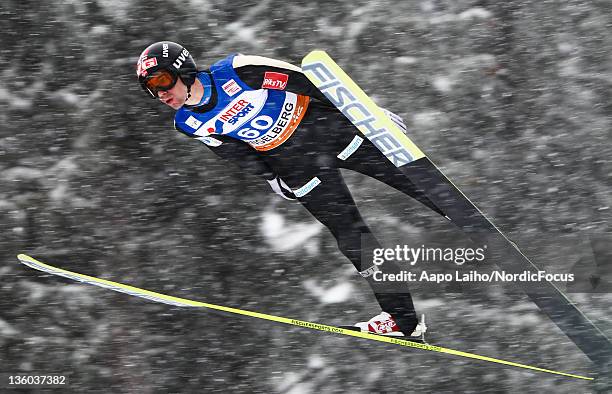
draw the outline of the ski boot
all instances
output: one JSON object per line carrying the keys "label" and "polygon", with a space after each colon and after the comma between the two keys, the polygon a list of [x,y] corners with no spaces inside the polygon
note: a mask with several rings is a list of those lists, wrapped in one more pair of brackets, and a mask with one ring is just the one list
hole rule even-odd
{"label": "ski boot", "polygon": [[366,322],[359,322],[349,328],[351,329],[378,335],[397,337],[401,339],[425,343],[424,335],[427,330],[427,327],[425,323],[425,317],[423,314],[420,322],[419,322],[412,333],[407,336],[400,330],[393,317],[388,312],[382,312]]}

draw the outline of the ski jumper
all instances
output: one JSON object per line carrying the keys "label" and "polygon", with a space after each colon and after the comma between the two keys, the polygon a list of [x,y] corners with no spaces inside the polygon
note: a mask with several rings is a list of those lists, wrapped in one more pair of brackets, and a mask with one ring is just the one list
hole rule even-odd
{"label": "ski jumper", "polygon": [[[374,178],[416,199],[439,214],[444,214],[398,170],[384,156],[369,140],[360,136],[358,131],[301,72],[300,68],[285,62],[257,56],[231,55],[196,75],[204,85],[211,88],[212,94],[204,105],[184,106],[176,112],[175,129],[204,143],[219,157],[233,162],[246,172],[270,180],[278,175],[293,190],[298,200],[316,219],[327,227],[335,238],[339,248],[371,286],[382,309],[392,315],[403,332],[409,336],[418,322],[411,295],[407,287],[400,292],[391,292],[371,276],[377,268],[371,263],[372,249],[380,246],[361,216],[340,172],[340,168],[346,168]],[[387,261],[379,269],[386,273],[397,273],[401,269]],[[361,242],[364,236],[375,241],[367,243]],[[361,265],[362,256],[371,258]]]}

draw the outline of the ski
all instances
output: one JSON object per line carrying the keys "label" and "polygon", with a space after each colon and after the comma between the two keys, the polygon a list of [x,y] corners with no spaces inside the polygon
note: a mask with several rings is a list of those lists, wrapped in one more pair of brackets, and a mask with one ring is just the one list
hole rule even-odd
{"label": "ski", "polygon": [[[424,335],[418,336],[393,336],[378,334],[371,334],[374,335],[382,336],[401,340],[414,342],[427,344],[429,343],[425,340]],[[360,328],[354,326],[350,326],[341,325],[337,327],[347,330],[362,332]]]}
{"label": "ski", "polygon": [[34,269],[50,274],[59,276],[73,280],[156,302],[181,307],[204,308],[266,320],[316,330],[381,342],[428,351],[446,354],[509,366],[584,380],[594,380],[594,378],[586,376],[562,372],[528,365],[456,350],[398,338],[372,334],[338,327],[272,315],[181,298],[167,295],[116,282],[111,281],[66,270],[44,263],[25,254],[21,254],[17,256],[21,263]]}
{"label": "ski", "polygon": [[[302,60],[302,70],[315,86],[398,168],[406,175],[407,179],[424,192],[431,201],[444,212],[447,218],[475,242],[486,242],[489,246],[489,251],[495,251],[495,263],[509,273],[520,273],[526,270],[538,270],[536,266],[440,171],[408,136],[384,114],[382,110],[367,95],[324,51],[313,51]],[[537,288],[522,288],[525,293],[574,343],[592,362],[601,367],[608,366],[612,359],[612,342],[557,286],[550,282],[541,282]]]}

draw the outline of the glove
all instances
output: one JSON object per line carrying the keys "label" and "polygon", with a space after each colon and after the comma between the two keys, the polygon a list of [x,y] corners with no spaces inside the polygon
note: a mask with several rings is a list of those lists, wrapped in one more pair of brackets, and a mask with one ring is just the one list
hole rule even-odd
{"label": "glove", "polygon": [[382,110],[388,118],[400,128],[405,133],[407,132],[407,128],[402,118],[398,115],[397,115],[390,111],[384,108],[381,108]]}
{"label": "glove", "polygon": [[279,195],[283,198],[287,200],[293,201],[297,199],[297,198],[291,189],[280,177],[276,176],[273,180],[267,180],[271,187],[274,192]]}

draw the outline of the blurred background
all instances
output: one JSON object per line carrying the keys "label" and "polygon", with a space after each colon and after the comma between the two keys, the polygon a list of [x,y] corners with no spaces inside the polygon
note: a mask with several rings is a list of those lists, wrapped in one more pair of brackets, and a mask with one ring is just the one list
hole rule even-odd
{"label": "blurred background", "polygon": [[[19,264],[14,256],[24,252],[56,266],[176,296],[336,326],[368,319],[379,311],[368,288],[337,249],[333,237],[298,204],[281,200],[261,181],[216,158],[206,147],[173,131],[173,112],[142,92],[135,77],[136,58],[148,44],[165,38],[185,44],[202,69],[232,52],[273,57],[299,64],[308,51],[324,48],[378,104],[404,116],[411,137],[489,217],[543,267],[573,267],[592,251],[592,236],[605,256],[611,216],[612,5],[611,1],[559,0],[405,0],[300,1],[138,0],[49,1],[5,0],[0,6],[0,306],[0,371],[19,373],[69,373],[71,391],[148,393],[165,392],[339,393],[452,392],[593,392],[591,383],[229,315],[161,305],[39,273]],[[442,288],[414,294],[419,313],[427,313],[431,343],[551,369],[589,375],[592,365],[566,337],[523,295],[499,289],[450,292]],[[366,219],[381,240],[406,242],[446,228],[440,219],[387,186],[348,171],[345,177]],[[608,261],[605,257],[594,264],[585,267],[594,280],[570,296],[611,337],[612,296],[598,272]]]}

